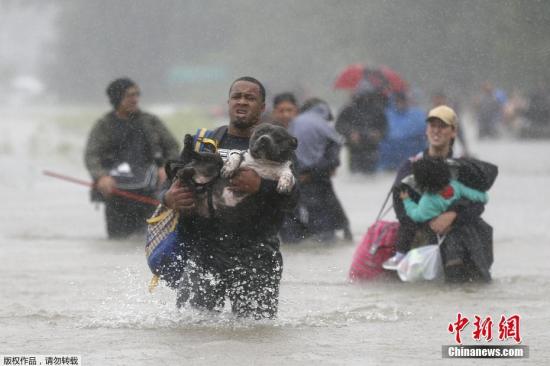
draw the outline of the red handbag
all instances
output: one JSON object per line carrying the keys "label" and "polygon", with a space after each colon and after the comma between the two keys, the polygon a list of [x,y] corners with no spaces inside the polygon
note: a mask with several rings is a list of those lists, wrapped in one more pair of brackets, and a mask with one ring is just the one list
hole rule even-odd
{"label": "red handbag", "polygon": [[[375,222],[368,229],[361,242],[355,250],[349,272],[349,279],[352,281],[358,281],[371,280],[386,272],[390,272],[382,268],[382,263],[395,254],[395,244],[397,240],[397,234],[399,226],[399,222],[384,221],[380,219],[391,194],[391,190],[381,209]],[[391,207],[385,212],[387,213]]]}

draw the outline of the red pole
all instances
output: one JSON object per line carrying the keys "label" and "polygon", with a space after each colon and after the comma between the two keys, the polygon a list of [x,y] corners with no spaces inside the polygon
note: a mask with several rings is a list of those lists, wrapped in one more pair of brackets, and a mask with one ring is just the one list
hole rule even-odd
{"label": "red pole", "polygon": [[[112,192],[115,195],[127,198],[139,202],[156,206],[161,202],[157,200],[146,196],[136,194],[126,191],[114,188]],[[44,175],[63,180],[77,184],[83,185],[89,187],[93,187],[95,186],[92,182],[86,181],[46,170],[44,170],[43,173]]]}

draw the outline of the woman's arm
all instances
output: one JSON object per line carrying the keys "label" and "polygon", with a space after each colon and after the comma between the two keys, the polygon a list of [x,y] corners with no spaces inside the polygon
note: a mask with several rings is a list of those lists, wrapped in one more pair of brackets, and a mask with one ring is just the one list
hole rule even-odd
{"label": "woman's arm", "polygon": [[446,212],[431,220],[429,225],[432,230],[433,231],[438,234],[444,234],[450,229],[452,225],[462,225],[471,223],[475,221],[480,217],[484,210],[484,203],[473,202],[465,199],[460,199],[451,206]]}

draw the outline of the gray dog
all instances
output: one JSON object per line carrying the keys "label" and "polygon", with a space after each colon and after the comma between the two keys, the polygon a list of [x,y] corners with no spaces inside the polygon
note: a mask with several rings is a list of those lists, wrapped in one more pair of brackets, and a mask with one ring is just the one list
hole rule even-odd
{"label": "gray dog", "polygon": [[[291,169],[292,163],[292,156],[297,147],[297,139],[291,135],[285,128],[272,124],[264,123],[257,126],[254,130],[250,140],[249,150],[243,154],[236,153],[229,156],[221,171],[222,177],[229,179],[237,172],[239,168],[249,168],[257,172],[260,177],[267,179],[278,181],[277,190],[280,193],[290,193],[295,185],[295,178]],[[235,194],[229,190],[224,191],[224,200],[232,206],[236,205],[244,197]]]}

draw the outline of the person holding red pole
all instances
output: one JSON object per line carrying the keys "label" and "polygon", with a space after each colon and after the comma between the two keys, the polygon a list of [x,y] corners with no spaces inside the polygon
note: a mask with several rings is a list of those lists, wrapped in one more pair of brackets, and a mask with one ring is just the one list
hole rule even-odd
{"label": "person holding red pole", "polygon": [[179,155],[179,147],[176,140],[162,122],[154,115],[141,111],[138,105],[140,94],[139,85],[127,78],[119,78],[110,83],[106,91],[113,109],[96,122],[88,138],[85,153],[85,164],[94,182],[92,190],[92,201],[103,201],[105,205],[105,214],[108,238],[125,238],[133,234],[145,232],[147,218],[152,214],[154,207],[150,204],[119,195],[114,193],[121,190],[148,197],[154,197],[158,186],[166,177],[163,166],[167,159],[176,159]]}

